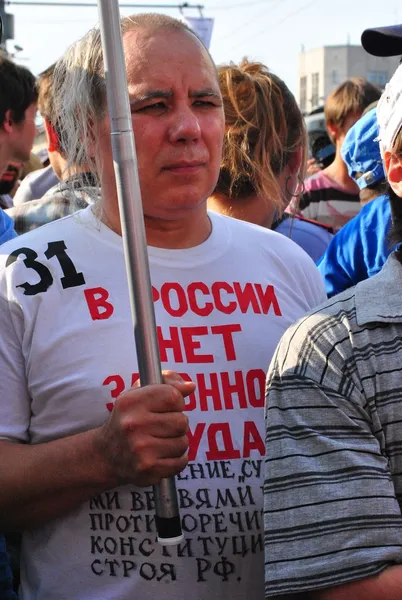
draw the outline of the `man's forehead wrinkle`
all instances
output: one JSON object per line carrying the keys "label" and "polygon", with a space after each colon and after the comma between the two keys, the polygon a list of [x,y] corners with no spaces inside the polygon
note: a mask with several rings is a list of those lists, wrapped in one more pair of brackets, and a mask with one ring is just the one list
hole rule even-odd
{"label": "man's forehead wrinkle", "polygon": [[129,70],[133,69],[137,70],[139,69],[148,62],[148,48],[149,36],[145,35],[141,32],[134,30],[126,32],[123,38],[124,51],[126,63],[126,68]]}
{"label": "man's forehead wrinkle", "polygon": [[[132,30],[125,33],[123,38],[128,79],[130,88],[137,85],[145,86],[149,89],[154,88],[163,89],[172,87],[172,81],[183,66],[183,77],[191,77],[191,73],[197,73],[198,82],[194,85],[199,89],[215,88],[219,94],[219,84],[215,66],[204,48],[190,38],[192,47],[198,50],[196,64],[190,66],[188,58],[179,52],[175,57],[176,65],[174,71],[169,69],[170,61],[169,56],[163,54],[163,47],[167,40],[161,36],[161,32],[153,33]],[[177,39],[172,41],[171,49],[178,43]],[[188,36],[184,35],[183,44],[187,44]],[[177,32],[172,32],[176,38]],[[194,56],[191,61],[194,62]],[[180,32],[180,36],[184,34]]]}
{"label": "man's forehead wrinkle", "polygon": [[126,63],[126,67],[128,72],[133,71],[138,71],[148,64],[149,61],[146,50],[135,46],[132,47],[129,47],[125,53]]}

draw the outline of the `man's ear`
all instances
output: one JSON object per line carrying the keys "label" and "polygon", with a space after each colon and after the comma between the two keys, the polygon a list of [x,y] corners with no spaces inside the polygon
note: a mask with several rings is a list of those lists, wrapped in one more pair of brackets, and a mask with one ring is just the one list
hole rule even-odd
{"label": "man's ear", "polygon": [[59,141],[58,136],[54,127],[50,122],[45,119],[44,118],[44,122],[48,144],[48,152],[52,152],[59,151],[60,149],[60,145]]}
{"label": "man's ear", "polygon": [[402,197],[402,158],[397,156],[387,150],[384,155],[384,165],[387,176],[388,181],[391,187],[397,196]]}
{"label": "man's ear", "polygon": [[7,110],[5,114],[5,118],[3,124],[3,130],[7,132],[8,133],[12,133],[13,129],[13,122],[11,114],[11,110]]}
{"label": "man's ear", "polygon": [[326,128],[329,136],[332,143],[335,143],[339,135],[340,131],[340,129],[335,123],[327,121],[326,124]]}

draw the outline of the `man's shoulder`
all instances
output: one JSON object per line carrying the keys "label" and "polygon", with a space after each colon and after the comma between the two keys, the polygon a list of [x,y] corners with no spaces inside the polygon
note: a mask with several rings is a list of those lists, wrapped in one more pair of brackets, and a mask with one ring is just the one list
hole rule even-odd
{"label": "man's shoulder", "polygon": [[215,213],[214,219],[225,219],[227,226],[231,231],[234,239],[236,243],[245,243],[249,244],[251,238],[254,245],[256,249],[260,243],[266,250],[276,254],[283,251],[293,253],[299,253],[301,250],[296,243],[289,238],[275,231],[256,224]]}
{"label": "man's shoulder", "polygon": [[[356,305],[355,288],[350,288],[331,298],[327,299],[305,315],[290,327],[283,338],[283,342],[285,346],[291,342],[293,348],[295,349],[302,344],[311,344],[328,345],[328,347],[337,342],[339,337],[339,330],[353,332],[358,326],[356,316]],[[340,329],[336,329],[339,324]],[[345,334],[341,333],[341,337]]]}
{"label": "man's shoulder", "polygon": [[23,234],[37,228],[67,216],[87,206],[88,202],[81,196],[76,196],[71,192],[63,188],[62,184],[59,183],[54,186],[40,199],[24,203],[7,210],[7,212],[13,219],[15,224],[15,228],[18,234]]}
{"label": "man's shoulder", "polygon": [[240,257],[243,265],[252,260],[252,265],[259,265],[258,268],[281,274],[284,280],[293,278],[295,285],[309,285],[317,289],[321,281],[318,271],[314,262],[307,252],[291,239],[280,233],[251,223],[214,213],[212,216],[213,226],[218,225],[217,230],[219,232],[219,224],[230,232],[230,243],[229,250],[236,254],[239,261]]}
{"label": "man's shoulder", "polygon": [[306,315],[306,322],[310,323],[321,323],[327,319],[340,320],[347,314],[349,323],[353,328],[356,324],[356,287],[352,287],[340,293],[333,297],[326,300]]}
{"label": "man's shoulder", "polygon": [[[208,211],[213,227],[220,233],[224,228],[229,232],[233,244],[238,247],[244,246],[250,249],[260,249],[261,245],[269,249],[274,247],[273,240],[285,248],[288,244],[289,240],[282,240],[283,236],[278,236],[278,234],[270,229],[245,221],[217,213],[212,211]],[[250,245],[251,238],[253,241],[253,245]]]}
{"label": "man's shoulder", "polygon": [[10,255],[17,252],[22,248],[26,248],[37,251],[47,246],[48,243],[57,239],[63,239],[70,234],[71,229],[75,227],[74,215],[69,215],[58,220],[48,223],[25,233],[7,242],[1,246],[1,260]]}

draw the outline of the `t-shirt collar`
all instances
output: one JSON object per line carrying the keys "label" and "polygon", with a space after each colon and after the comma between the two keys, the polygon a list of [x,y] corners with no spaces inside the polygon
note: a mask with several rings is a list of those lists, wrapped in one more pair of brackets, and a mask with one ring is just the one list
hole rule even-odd
{"label": "t-shirt collar", "polygon": [[355,293],[356,317],[358,325],[363,325],[374,322],[393,323],[402,323],[402,266],[396,257],[394,253],[392,253],[382,269],[378,274],[356,285]]}

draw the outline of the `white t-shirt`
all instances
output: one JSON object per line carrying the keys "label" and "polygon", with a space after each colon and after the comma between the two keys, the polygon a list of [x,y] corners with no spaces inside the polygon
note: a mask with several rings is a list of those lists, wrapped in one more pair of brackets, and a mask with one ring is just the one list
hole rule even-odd
{"label": "white t-shirt", "polygon": [[[164,548],[156,543],[152,489],[127,486],[108,491],[44,526],[23,533],[21,600],[148,600],[156,598],[184,600],[263,600],[262,463],[264,452],[264,429],[263,416],[265,373],[283,331],[300,316],[325,299],[323,284],[313,261],[291,241],[279,234],[210,212],[213,228],[210,236],[202,245],[181,251],[149,247],[154,302],[163,368],[176,370],[195,381],[198,389],[186,402],[190,425],[190,463],[176,480],[185,541],[177,547]],[[0,438],[35,444],[84,431],[105,423],[116,397],[138,377],[121,238],[95,219],[90,208],[31,232],[4,246],[0,273],[0,400]]]}

